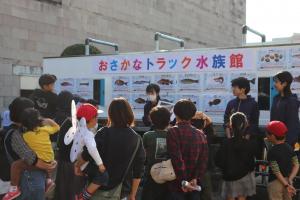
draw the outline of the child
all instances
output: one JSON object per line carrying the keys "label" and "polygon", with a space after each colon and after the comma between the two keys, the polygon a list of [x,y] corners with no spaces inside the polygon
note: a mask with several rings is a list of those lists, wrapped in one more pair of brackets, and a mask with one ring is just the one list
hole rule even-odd
{"label": "child", "polygon": [[55,75],[47,74],[43,74],[39,79],[39,84],[41,89],[36,89],[30,97],[30,99],[34,102],[35,106],[35,107],[40,113],[42,117],[54,119],[56,111],[57,103],[57,94],[54,93],[54,86],[57,79]]}
{"label": "child", "polygon": [[275,145],[271,148],[268,153],[268,160],[270,163],[271,168],[270,172],[268,190],[270,200],[291,200],[292,196],[296,194],[296,190],[293,186],[293,180],[297,174],[299,169],[299,164],[298,159],[296,155],[291,146],[285,143],[285,138],[288,130],[284,123],[279,121],[271,121],[267,126],[267,137],[270,142]]}
{"label": "child", "polygon": [[202,112],[196,112],[196,113],[192,120],[191,119],[191,124],[196,128],[201,131],[206,135],[209,149],[209,153],[207,169],[205,174],[202,180],[202,190],[200,194],[200,199],[211,200],[212,198],[212,190],[211,173],[212,169],[213,171],[214,165],[213,160],[212,153],[210,150],[210,146],[216,137],[211,118],[206,115]]}
{"label": "child", "polygon": [[150,131],[144,134],[143,138],[143,142],[146,153],[146,175],[145,173],[146,180],[144,184],[142,196],[142,200],[155,200],[166,199],[168,190],[167,189],[166,184],[159,184],[155,183],[150,174],[150,170],[153,165],[157,163],[162,161],[167,160],[168,156],[167,155],[167,146],[166,141],[167,133],[167,129],[169,125],[171,113],[166,108],[162,107],[154,107],[150,112],[150,118],[153,125],[154,131]]}
{"label": "child", "polygon": [[93,194],[97,191],[100,186],[106,186],[108,183],[108,174],[106,171],[105,167],[97,149],[97,146],[94,137],[94,133],[90,130],[99,125],[97,122],[98,111],[96,107],[90,104],[82,104],[78,109],[77,113],[77,117],[79,121],[80,126],[74,137],[73,144],[71,150],[70,158],[72,162],[76,161],[79,155],[83,152],[83,148],[86,147],[90,155],[96,163],[87,163],[80,168],[86,174],[87,174],[91,182],[91,184],[79,195],[78,200],[86,200],[91,198]]}
{"label": "child", "polygon": [[239,200],[245,200],[247,196],[253,196],[256,192],[256,187],[254,171],[255,167],[255,157],[257,148],[254,141],[246,139],[247,119],[243,113],[237,112],[231,116],[230,121],[230,126],[232,137],[225,140],[218,151],[216,155],[215,162],[218,167],[222,169],[224,182],[223,187],[222,196],[228,200],[232,200],[236,198]]}
{"label": "child", "polygon": [[[48,163],[54,162],[54,154],[51,143],[50,139],[50,135],[55,133],[59,131],[60,127],[53,120],[49,119],[44,119],[42,120],[39,113],[36,109],[32,108],[28,108],[23,111],[22,116],[22,125],[25,130],[23,137],[27,145],[36,153],[38,158]],[[12,163],[11,168],[11,186],[9,192],[4,196],[3,200],[9,200],[17,198],[21,193],[20,188],[18,187],[20,180],[21,175],[23,171],[27,169],[31,169],[23,160],[19,160]],[[49,173],[47,177],[46,189],[46,193],[47,193],[54,189],[55,185],[51,179],[51,175]]]}
{"label": "child", "polygon": [[192,191],[187,187],[182,186],[182,181],[188,181],[190,186],[195,187],[199,184],[197,180],[201,180],[205,172],[207,166],[208,154],[207,140],[204,134],[191,125],[191,120],[196,112],[196,108],[195,104],[191,100],[184,99],[177,102],[174,107],[174,111],[176,118],[177,122],[175,126],[169,129],[167,135],[167,147],[168,153],[171,159],[172,163],[176,176],[176,180],[168,183],[170,192],[170,199],[193,199],[199,198],[199,193],[196,191]]}
{"label": "child", "polygon": [[229,120],[231,115],[237,112],[241,112],[244,113],[247,118],[249,126],[246,131],[247,137],[251,135],[257,135],[259,132],[258,128],[259,116],[259,110],[258,105],[254,98],[247,94],[250,92],[250,84],[249,82],[246,78],[242,77],[232,80],[232,87],[233,95],[237,97],[236,98],[231,100],[227,105],[226,110],[224,116],[224,124],[226,135],[229,139],[230,137],[230,133]]}

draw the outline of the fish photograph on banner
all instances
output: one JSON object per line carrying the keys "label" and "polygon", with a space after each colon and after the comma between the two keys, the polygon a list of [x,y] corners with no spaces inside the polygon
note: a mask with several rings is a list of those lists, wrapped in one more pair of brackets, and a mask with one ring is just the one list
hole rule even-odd
{"label": "fish photograph on banner", "polygon": [[91,79],[76,79],[76,90],[79,92],[92,92],[93,90],[93,80]]}
{"label": "fish photograph on banner", "polygon": [[132,76],[132,90],[135,91],[145,91],[145,88],[151,83],[152,77],[150,76]]}
{"label": "fish photograph on banner", "polygon": [[201,83],[200,74],[179,74],[178,81],[179,90],[201,90]]}
{"label": "fish photograph on banner", "polygon": [[290,58],[290,65],[288,65],[292,68],[300,67],[300,48],[292,48],[292,50],[291,48],[289,52]]}
{"label": "fish photograph on banner", "polygon": [[155,76],[155,83],[159,85],[161,90],[175,90],[177,85],[176,75],[172,74],[160,74]]}
{"label": "fish photograph on banner", "polygon": [[161,101],[170,103],[175,104],[176,102],[176,96],[172,93],[173,94],[166,93],[168,94],[164,93],[161,93],[160,95],[160,99]]}
{"label": "fish photograph on banner", "polygon": [[78,91],[73,94],[75,94],[84,99],[93,99],[93,92],[89,91]]}
{"label": "fish photograph on banner", "polygon": [[214,115],[223,115],[225,111],[227,104],[230,95],[225,93],[223,94],[207,94],[203,95],[203,108],[204,112]]}
{"label": "fish photograph on banner", "polygon": [[139,94],[133,93],[135,94],[132,94],[131,100],[131,104],[134,110],[135,109],[144,109],[144,105],[146,104],[147,100],[147,95],[144,93],[137,93]]}
{"label": "fish photograph on banner", "polygon": [[64,91],[64,90],[68,91],[72,93],[76,92],[76,90],[75,79],[71,78],[62,78],[64,79],[59,79],[57,82],[58,86],[57,87],[59,91]]}
{"label": "fish photograph on banner", "polygon": [[[253,91],[257,91],[258,89],[258,83],[257,74],[253,72],[242,72],[240,73],[232,73],[231,76],[231,81],[237,78],[242,77],[246,78],[249,81],[250,85],[250,89],[251,93]],[[231,87],[231,83],[230,81],[230,85]]]}
{"label": "fish photograph on banner", "polygon": [[299,91],[300,94],[300,72],[298,71],[299,72],[295,71],[290,71],[293,77],[293,81],[291,85],[291,90],[293,91],[297,91],[295,90]]}
{"label": "fish photograph on banner", "polygon": [[130,91],[130,77],[128,76],[115,76],[113,77],[112,78],[112,85],[113,91]]}
{"label": "fish photograph on banner", "polygon": [[205,90],[223,89],[227,89],[228,81],[228,74],[223,72],[220,72],[216,73],[206,73],[205,76],[204,82]]}
{"label": "fish photograph on banner", "polygon": [[281,49],[277,48],[278,49],[274,49],[260,50],[258,53],[258,65],[260,69],[277,68],[285,67],[287,66],[286,51],[285,49]]}

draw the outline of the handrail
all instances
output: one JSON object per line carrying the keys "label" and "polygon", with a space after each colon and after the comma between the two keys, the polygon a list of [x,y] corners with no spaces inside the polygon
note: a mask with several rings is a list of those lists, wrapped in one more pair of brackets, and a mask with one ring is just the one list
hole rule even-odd
{"label": "handrail", "polygon": [[247,44],[246,43],[246,39],[247,31],[253,32],[252,33],[257,35],[261,37],[261,42],[264,43],[266,42],[266,35],[255,30],[246,25],[243,25],[242,27],[243,41],[243,45]]}
{"label": "handrail", "polygon": [[120,53],[119,52],[119,45],[115,43],[107,42],[108,41],[99,40],[91,38],[87,38],[85,41],[85,55],[88,55],[86,56],[90,55],[89,48],[89,44],[92,43],[100,44],[102,45],[114,47],[116,54]]}
{"label": "handrail", "polygon": [[171,41],[175,42],[180,44],[181,49],[184,49],[184,44],[185,44],[184,40],[176,37],[165,34],[158,32],[156,32],[154,38],[156,46],[155,51],[159,51],[159,38],[165,39]]}

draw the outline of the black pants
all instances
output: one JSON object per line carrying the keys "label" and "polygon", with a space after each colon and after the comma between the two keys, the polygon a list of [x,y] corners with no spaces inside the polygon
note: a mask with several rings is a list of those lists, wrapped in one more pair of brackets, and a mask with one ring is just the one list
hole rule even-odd
{"label": "black pants", "polygon": [[143,188],[142,195],[142,200],[166,200],[168,195],[168,191],[167,184],[158,184],[154,181],[150,175],[147,175],[145,181]]}
{"label": "black pants", "polygon": [[100,172],[98,166],[97,166],[93,163],[90,162],[84,170],[83,172],[87,174],[88,176],[89,181],[95,184],[102,186],[107,186],[109,179],[108,172],[106,171],[103,173]]}

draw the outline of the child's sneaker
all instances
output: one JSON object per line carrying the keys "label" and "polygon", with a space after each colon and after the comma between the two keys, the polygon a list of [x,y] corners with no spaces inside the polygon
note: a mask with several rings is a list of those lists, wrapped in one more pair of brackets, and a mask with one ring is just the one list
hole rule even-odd
{"label": "child's sneaker", "polygon": [[8,193],[6,193],[6,195],[1,199],[4,200],[12,200],[20,196],[21,195],[21,191],[20,191],[19,187],[15,186],[16,187],[11,187]]}
{"label": "child's sneaker", "polygon": [[46,196],[52,192],[53,192],[53,191],[55,188],[55,184],[52,179],[47,179],[46,184],[46,189],[45,190]]}
{"label": "child's sneaker", "polygon": [[79,193],[81,194],[75,196],[75,200],[85,200],[83,197],[83,193]]}

